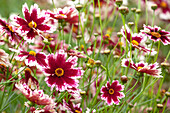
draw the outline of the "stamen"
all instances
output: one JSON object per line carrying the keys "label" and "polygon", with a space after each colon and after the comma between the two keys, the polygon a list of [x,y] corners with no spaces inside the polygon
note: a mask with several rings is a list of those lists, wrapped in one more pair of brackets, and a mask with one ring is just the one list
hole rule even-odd
{"label": "stamen", "polygon": [[151,32],[151,35],[157,38],[160,38],[162,36],[157,32]]}
{"label": "stamen", "polygon": [[77,113],[81,113],[81,111],[77,110],[74,111]]}
{"label": "stamen", "polygon": [[55,74],[59,77],[63,76],[64,74],[64,70],[62,68],[58,68],[55,70]]}
{"label": "stamen", "polygon": [[132,44],[138,46],[139,44],[136,40],[132,40]]}
{"label": "stamen", "polygon": [[27,25],[31,28],[36,28],[37,26],[37,24],[33,21],[32,21]]}
{"label": "stamen", "polygon": [[138,70],[143,68],[144,67],[140,67],[140,66],[136,69]]}
{"label": "stamen", "polygon": [[30,51],[29,54],[35,56],[36,56],[36,53],[34,51]]}
{"label": "stamen", "polygon": [[12,28],[12,26],[6,25],[7,28],[12,32],[14,32]]}
{"label": "stamen", "polygon": [[109,89],[109,94],[114,94],[114,90],[113,89]]}

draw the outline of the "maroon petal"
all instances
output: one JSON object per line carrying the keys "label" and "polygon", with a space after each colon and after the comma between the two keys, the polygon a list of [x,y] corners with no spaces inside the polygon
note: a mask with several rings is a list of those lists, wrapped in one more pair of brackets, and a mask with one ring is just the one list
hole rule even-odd
{"label": "maroon petal", "polygon": [[27,34],[27,36],[29,39],[33,39],[35,37],[36,33],[31,29]]}
{"label": "maroon petal", "polygon": [[50,54],[47,58],[49,67],[53,70],[54,70],[59,66],[55,65],[57,64],[55,59],[54,58],[54,54]]}
{"label": "maroon petal", "polygon": [[26,31],[30,31],[31,29],[32,28],[28,27],[28,25],[22,25],[22,29],[20,30]]}
{"label": "maroon petal", "polygon": [[75,87],[77,84],[74,79],[69,78],[69,77],[64,76],[62,77],[65,82],[70,86]]}
{"label": "maroon petal", "polygon": [[45,20],[45,17],[40,17],[42,18],[39,18],[35,21],[37,24],[38,25],[42,24]]}
{"label": "maroon petal", "polygon": [[36,58],[34,56],[30,55],[25,59],[28,59],[28,63],[36,61]]}
{"label": "maroon petal", "polygon": [[41,66],[45,66],[46,68],[47,65],[45,61],[46,57],[45,55],[41,53],[37,53],[36,56],[37,63]]}
{"label": "maroon petal", "polygon": [[110,94],[107,98],[107,101],[108,105],[111,105],[112,101]]}
{"label": "maroon petal", "polygon": [[46,81],[49,85],[53,86],[51,85],[56,84],[56,81],[59,85],[62,80],[58,80],[58,77],[56,76],[51,76],[53,75],[47,77],[47,81]]}
{"label": "maroon petal", "polygon": [[110,95],[108,93],[104,93],[101,95],[102,98],[106,98]]}
{"label": "maroon petal", "polygon": [[38,25],[36,28],[42,31],[46,31],[50,30],[51,27],[47,25]]}
{"label": "maroon petal", "polygon": [[81,76],[79,74],[79,70],[77,69],[66,69],[64,73],[64,76],[71,77]]}
{"label": "maroon petal", "polygon": [[45,73],[50,74],[51,74],[51,75],[55,73],[55,70],[53,70],[49,68],[45,69],[44,68]]}
{"label": "maroon petal", "polygon": [[37,9],[35,7],[32,9],[31,18],[32,20],[36,21],[38,16],[37,17],[38,13],[37,15]]}
{"label": "maroon petal", "polygon": [[5,28],[6,26],[6,22],[4,20],[0,19],[0,25],[4,26]]}
{"label": "maroon petal", "polygon": [[115,95],[111,97],[115,104],[118,104],[119,102],[118,97],[117,99],[117,95],[116,97]]}
{"label": "maroon petal", "polygon": [[22,26],[25,25],[29,24],[25,21],[25,20],[19,17],[15,17],[17,25],[18,24]]}
{"label": "maroon petal", "polygon": [[119,80],[115,80],[111,85],[110,89],[111,88],[114,88],[114,90],[117,86],[119,82],[117,81]]}
{"label": "maroon petal", "polygon": [[22,8],[24,16],[28,23],[31,21],[29,10],[26,3],[23,5],[23,10]]}

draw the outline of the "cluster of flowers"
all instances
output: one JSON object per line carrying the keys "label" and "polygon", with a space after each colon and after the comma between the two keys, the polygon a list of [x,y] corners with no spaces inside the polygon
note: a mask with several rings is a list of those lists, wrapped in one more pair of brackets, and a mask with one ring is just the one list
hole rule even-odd
{"label": "cluster of flowers", "polygon": [[[66,23],[68,23],[76,28],[75,32],[78,33],[78,24],[80,23],[78,11],[75,7],[64,7],[63,9],[59,8],[52,11],[48,10],[40,10],[37,4],[32,5],[29,11],[28,7],[25,2],[22,9],[24,15],[24,19],[18,16],[14,15],[11,16],[11,20],[14,21],[10,23],[0,18],[0,26],[1,32],[4,37],[7,35],[9,39],[8,43],[11,51],[20,54],[13,57],[18,61],[24,63],[20,65],[27,67],[25,70],[24,78],[18,74],[19,82],[15,84],[15,87],[20,90],[27,99],[33,103],[39,105],[44,105],[44,108],[40,108],[30,107],[28,103],[24,104],[29,107],[31,112],[45,112],[55,113],[57,105],[59,107],[58,111],[64,111],[68,110],[74,113],[81,113],[82,111],[80,104],[75,104],[71,101],[80,100],[82,95],[80,95],[81,89],[79,89],[79,81],[83,75],[84,71],[81,67],[77,67],[78,58],[86,58],[86,56],[75,50],[69,49],[68,50],[69,46],[63,41],[59,42],[56,38],[56,34],[51,34],[56,31],[57,24],[63,26],[59,30],[63,29]],[[156,50],[146,47],[146,43],[147,37],[154,41],[161,41],[165,45],[170,44],[170,32],[165,31],[160,28],[156,26],[153,27],[144,25],[144,29],[139,33],[132,33],[128,27],[122,27],[121,31],[125,41],[133,45],[131,46],[140,50],[138,51],[143,51],[144,54],[156,55]],[[125,97],[124,93],[122,91],[124,90],[124,86],[120,84],[118,80],[114,80],[110,82],[108,80],[106,86],[102,86],[100,91],[102,93],[100,97],[107,102],[108,106],[114,104],[118,105],[121,99]],[[93,43],[90,47],[86,48],[88,55],[92,54],[94,52],[99,53],[97,52],[105,53],[108,48],[113,48],[117,46],[114,53],[120,55],[121,51],[120,48],[121,44],[117,45],[115,40],[113,41],[108,34],[102,36],[103,40],[101,40],[101,36],[97,36],[97,40],[89,39],[88,41]],[[136,64],[130,58],[122,59],[122,66],[131,68],[141,73],[145,73],[152,76],[157,77],[161,77],[161,71],[158,67],[158,63],[150,64],[145,63],[142,61]],[[50,96],[44,93],[44,90],[39,89],[39,83],[35,76],[32,75],[33,73],[38,75],[38,70],[41,75],[44,73],[45,77],[45,82],[51,89],[52,94]],[[4,51],[0,49],[0,59],[2,63],[0,67],[4,74],[1,75],[5,80],[6,66],[8,63],[11,68],[11,61],[8,61],[8,54]],[[56,93],[62,94],[66,91],[69,97],[69,101],[64,100],[60,103],[57,103],[55,99]],[[28,49],[26,48],[28,43],[34,43],[36,46],[29,45]],[[102,42],[103,50],[100,50],[101,45],[97,45]],[[80,49],[85,53],[83,45]],[[17,45],[17,49],[13,49],[14,46]],[[9,79],[14,78],[10,74]],[[1,41],[2,44],[7,42]],[[32,52],[32,49],[37,50]],[[68,58],[67,55],[71,55]],[[67,29],[65,29],[68,33]]]}

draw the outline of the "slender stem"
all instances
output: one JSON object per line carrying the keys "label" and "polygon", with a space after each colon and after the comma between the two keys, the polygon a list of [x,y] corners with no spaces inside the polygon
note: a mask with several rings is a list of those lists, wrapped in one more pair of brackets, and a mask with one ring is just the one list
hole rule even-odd
{"label": "slender stem", "polygon": [[160,46],[160,41],[158,41],[158,49],[157,54],[155,58],[155,61],[153,62],[156,62],[159,54]]}
{"label": "slender stem", "polygon": [[[146,11],[145,9],[146,16],[145,20],[146,19],[145,25],[146,24],[147,26],[148,22],[148,7],[147,6],[145,7]],[[147,5],[147,0],[145,0],[145,4]]]}
{"label": "slender stem", "polygon": [[47,45],[48,49],[51,55],[52,52],[50,47],[48,46],[50,45]]}

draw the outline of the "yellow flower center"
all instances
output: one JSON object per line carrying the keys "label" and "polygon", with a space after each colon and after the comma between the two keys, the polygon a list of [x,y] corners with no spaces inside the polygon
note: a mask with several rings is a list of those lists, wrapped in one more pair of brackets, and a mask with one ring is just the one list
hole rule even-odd
{"label": "yellow flower center", "polygon": [[164,1],[163,0],[160,4],[161,7],[163,8],[167,8],[167,3]]}
{"label": "yellow flower center", "polygon": [[33,21],[32,21],[27,25],[31,28],[36,28],[37,26],[37,24]]}
{"label": "yellow flower center", "polygon": [[14,32],[12,28],[12,26],[6,25],[7,28],[12,32]]}
{"label": "yellow flower center", "polygon": [[151,32],[151,35],[157,38],[160,38],[162,36],[157,32]]}
{"label": "yellow flower center", "polygon": [[63,76],[64,74],[64,70],[62,68],[58,68],[55,70],[55,74],[59,77]]}
{"label": "yellow flower center", "polygon": [[30,74],[31,72],[30,68],[26,68],[25,71],[29,71]]}
{"label": "yellow flower center", "polygon": [[114,90],[113,89],[109,89],[109,94],[114,94]]}
{"label": "yellow flower center", "polygon": [[74,111],[77,113],[81,113],[81,111],[77,110]]}
{"label": "yellow flower center", "polygon": [[140,66],[136,69],[138,70],[143,68],[144,67],[140,67]]}
{"label": "yellow flower center", "polygon": [[30,51],[29,54],[35,56],[36,56],[36,53],[34,51]]}
{"label": "yellow flower center", "polygon": [[60,14],[61,16],[65,16],[65,14]]}
{"label": "yellow flower center", "polygon": [[136,40],[132,40],[132,44],[138,46],[139,44]]}

